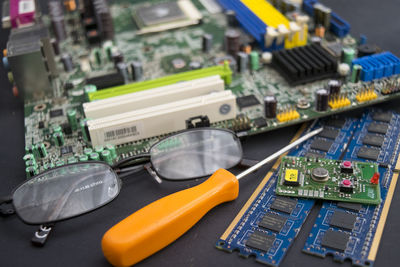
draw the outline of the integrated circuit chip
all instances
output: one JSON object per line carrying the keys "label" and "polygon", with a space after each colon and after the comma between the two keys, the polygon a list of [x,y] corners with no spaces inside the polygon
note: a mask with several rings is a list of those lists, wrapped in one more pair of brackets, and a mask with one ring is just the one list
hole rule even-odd
{"label": "integrated circuit chip", "polygon": [[266,252],[270,251],[269,250],[272,246],[275,240],[275,237],[271,235],[268,235],[260,231],[255,231],[255,232],[251,234],[249,238],[246,242],[245,245],[249,247],[253,248]]}
{"label": "integrated circuit chip", "polygon": [[275,232],[280,232],[284,226],[287,220],[286,218],[280,215],[271,213],[266,213],[268,214],[264,215],[260,222],[258,224],[259,226]]}
{"label": "integrated circuit chip", "polygon": [[343,119],[331,119],[326,122],[326,126],[329,126],[337,128],[342,128],[344,125],[346,121]]}
{"label": "integrated circuit chip", "polygon": [[267,125],[266,119],[262,117],[259,117],[254,120],[254,125],[258,128],[266,127]]}
{"label": "integrated circuit chip", "polygon": [[372,117],[373,120],[385,122],[390,122],[393,115],[391,112],[378,112],[380,113],[375,113]]}
{"label": "integrated circuit chip", "polygon": [[154,4],[150,6],[141,7],[136,10],[136,18],[140,20],[141,23],[145,26],[149,26],[166,23],[178,20],[184,19],[187,17],[176,2],[162,2],[164,3]]}
{"label": "integrated circuit chip", "polygon": [[385,138],[383,137],[385,136],[370,134],[368,134],[363,138],[362,143],[364,144],[373,146],[380,147],[382,146]]}
{"label": "integrated circuit chip", "polygon": [[374,133],[385,134],[387,133],[389,126],[389,124],[384,123],[380,123],[372,122],[368,127],[368,132]]}
{"label": "integrated circuit chip", "polygon": [[296,199],[292,199],[290,198],[277,196],[272,204],[270,208],[274,210],[280,211],[286,213],[291,214],[297,204],[297,200]]}
{"label": "integrated circuit chip", "polygon": [[55,110],[51,110],[49,114],[50,116],[50,118],[58,117],[63,115],[63,110],[61,109],[53,109]]}
{"label": "integrated circuit chip", "polygon": [[307,152],[305,155],[305,157],[312,158],[325,158],[326,154],[324,153],[311,152]]}
{"label": "integrated circuit chip", "polygon": [[339,135],[340,131],[341,130],[335,129],[324,128],[321,133],[318,134],[318,136],[323,137],[330,139],[337,139],[335,138]]}
{"label": "integrated circuit chip", "polygon": [[238,97],[236,100],[237,104],[239,107],[241,109],[252,106],[259,105],[260,103],[258,99],[253,95],[248,95],[246,96]]}
{"label": "integrated circuit chip", "polygon": [[322,150],[320,151],[328,152],[333,143],[334,142],[326,140],[320,139],[315,139],[312,143],[310,147],[312,148],[310,149]]}
{"label": "integrated circuit chip", "polygon": [[325,233],[322,239],[321,244],[322,246],[334,249],[341,251],[345,251],[349,240],[349,234],[344,232],[334,231],[330,229],[325,232]]}
{"label": "integrated circuit chip", "polygon": [[380,153],[380,149],[366,147],[364,146],[360,148],[357,154],[357,157],[365,159],[367,159],[375,161],[378,159]]}
{"label": "integrated circuit chip", "polygon": [[362,209],[362,204],[356,203],[342,202],[338,202],[337,205],[337,207],[350,210],[358,212]]}
{"label": "integrated circuit chip", "polygon": [[335,211],[330,220],[329,224],[336,227],[341,228],[348,230],[352,230],[356,221],[357,217],[355,214],[345,212],[341,211]]}

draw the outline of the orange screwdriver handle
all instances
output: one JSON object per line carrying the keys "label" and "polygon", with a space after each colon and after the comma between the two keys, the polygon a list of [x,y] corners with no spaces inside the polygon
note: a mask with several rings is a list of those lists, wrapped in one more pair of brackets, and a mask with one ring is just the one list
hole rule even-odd
{"label": "orange screwdriver handle", "polygon": [[231,173],[223,169],[219,169],[208,179],[204,182],[194,187],[169,195],[150,204],[139,210],[117,224],[105,233],[102,240],[102,248],[104,255],[111,264],[115,266],[130,266],[144,259],[170,244],[186,232],[206,214],[210,210],[221,203],[233,200],[237,198],[239,191],[239,184],[237,178]]}

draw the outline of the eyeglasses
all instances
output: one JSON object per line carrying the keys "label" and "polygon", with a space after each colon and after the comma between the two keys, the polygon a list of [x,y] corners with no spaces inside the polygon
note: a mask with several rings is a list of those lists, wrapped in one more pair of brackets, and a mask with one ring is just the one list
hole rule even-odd
{"label": "eyeglasses", "polygon": [[122,185],[119,174],[131,173],[139,169],[138,165],[142,165],[146,162],[150,162],[153,170],[160,178],[177,181],[197,178],[210,175],[220,168],[228,169],[238,164],[242,159],[242,148],[239,138],[231,131],[223,129],[205,128],[187,130],[170,136],[154,144],[147,153],[130,157],[122,160],[111,166],[104,162],[96,161],[74,163],[48,170],[33,177],[19,186],[14,190],[10,199],[0,201],[0,205],[7,202],[12,202],[16,214],[27,224],[48,224],[67,219],[84,214],[106,205],[118,196]]}

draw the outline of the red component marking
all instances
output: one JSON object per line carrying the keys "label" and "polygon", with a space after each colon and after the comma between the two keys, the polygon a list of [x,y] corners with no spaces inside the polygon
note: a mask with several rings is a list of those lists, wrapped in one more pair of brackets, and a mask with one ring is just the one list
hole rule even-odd
{"label": "red component marking", "polygon": [[380,174],[378,173],[374,173],[374,174],[371,178],[370,182],[373,184],[378,184],[379,182]]}
{"label": "red component marking", "polygon": [[346,186],[350,186],[351,185],[351,181],[347,179],[343,180],[342,184]]}
{"label": "red component marking", "polygon": [[344,161],[343,164],[344,167],[349,168],[353,165],[352,164],[350,161]]}

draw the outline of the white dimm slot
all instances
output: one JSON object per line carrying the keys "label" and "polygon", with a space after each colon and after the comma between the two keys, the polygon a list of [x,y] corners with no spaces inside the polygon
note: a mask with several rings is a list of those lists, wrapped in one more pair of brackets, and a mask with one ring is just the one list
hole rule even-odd
{"label": "white dimm slot", "polygon": [[89,131],[93,146],[109,144],[117,145],[182,130],[186,128],[185,121],[190,118],[201,115],[208,116],[211,123],[221,121],[232,119],[236,118],[236,96],[229,90],[202,96],[188,99],[144,109],[111,116],[101,119],[88,121]]}
{"label": "white dimm slot", "polygon": [[214,92],[224,91],[224,82],[219,75],[218,75],[197,79],[151,89],[114,97],[97,101],[85,103],[83,105],[86,118],[95,119],[113,115],[163,104],[171,102],[208,94]]}

